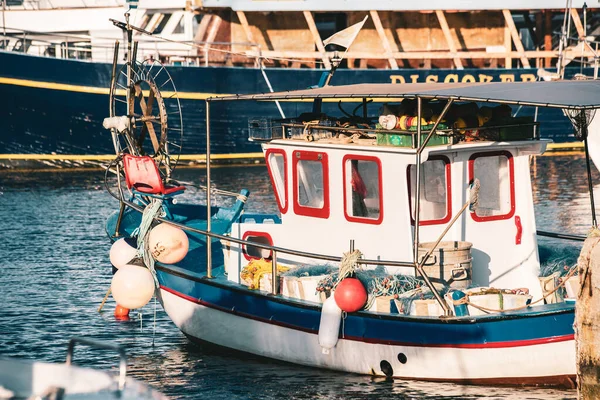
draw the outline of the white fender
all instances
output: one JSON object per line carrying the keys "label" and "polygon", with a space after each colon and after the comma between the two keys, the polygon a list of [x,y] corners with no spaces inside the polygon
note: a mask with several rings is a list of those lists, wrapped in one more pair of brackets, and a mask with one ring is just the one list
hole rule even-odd
{"label": "white fender", "polygon": [[137,249],[129,245],[125,240],[125,238],[121,238],[113,243],[110,250],[109,255],[110,261],[113,266],[118,269],[127,264],[134,258],[137,256]]}
{"label": "white fender", "polygon": [[130,125],[130,121],[129,117],[125,116],[116,116],[114,117],[108,117],[103,120],[103,127],[106,129],[110,129],[115,128],[118,132],[122,132],[127,129],[128,129]]}
{"label": "white fender", "polygon": [[340,326],[342,317],[342,311],[336,303],[333,294],[323,303],[318,336],[319,344],[322,348],[323,354],[328,354],[330,349],[334,348],[338,342]]}

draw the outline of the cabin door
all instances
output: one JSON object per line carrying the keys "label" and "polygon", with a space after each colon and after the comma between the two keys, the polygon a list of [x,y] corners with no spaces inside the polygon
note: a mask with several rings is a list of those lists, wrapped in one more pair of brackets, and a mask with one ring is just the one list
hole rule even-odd
{"label": "cabin door", "polygon": [[[528,181],[527,157],[515,158],[509,151],[496,151],[494,152],[476,153],[471,155],[467,163],[467,176],[470,183],[477,177],[480,183],[477,206],[474,210],[466,210],[465,239],[473,244],[472,250],[473,266],[473,282],[478,285],[502,288],[513,288],[526,287],[535,292],[539,291],[539,282],[537,278],[539,264],[536,247],[535,228],[530,185],[525,185]],[[515,169],[518,169],[520,185],[516,185],[515,176]]]}

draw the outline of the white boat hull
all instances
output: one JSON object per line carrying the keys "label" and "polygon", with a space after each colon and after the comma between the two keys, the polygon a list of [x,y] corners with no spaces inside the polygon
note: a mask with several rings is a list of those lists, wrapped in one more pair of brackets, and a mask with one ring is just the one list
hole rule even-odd
{"label": "white boat hull", "polygon": [[198,304],[163,289],[161,293],[163,306],[169,316],[183,333],[193,338],[217,345],[274,359],[309,366],[361,374],[386,375],[382,368],[383,361],[387,361],[393,370],[386,373],[398,378],[421,380],[450,381],[474,383],[548,383],[555,379],[558,384],[568,384],[576,372],[575,348],[574,339],[527,346],[492,348],[470,348],[403,346],[369,343],[341,338],[329,354],[323,354],[316,334],[255,320]]}

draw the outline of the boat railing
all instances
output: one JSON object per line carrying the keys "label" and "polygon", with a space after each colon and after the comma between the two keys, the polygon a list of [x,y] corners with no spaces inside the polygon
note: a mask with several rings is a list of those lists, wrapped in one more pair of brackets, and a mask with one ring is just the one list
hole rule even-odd
{"label": "boat railing", "polygon": [[[387,135],[400,135],[409,137],[409,146],[416,147],[416,140],[417,130],[369,128],[354,126],[336,126],[326,125],[321,121],[314,123],[278,122],[264,118],[249,120],[249,140],[259,142],[268,142],[272,140],[289,138],[294,139],[305,139],[312,140],[320,137],[323,133],[338,134],[358,134],[376,140]],[[439,128],[435,130],[425,126],[421,131],[421,135],[428,135],[432,132],[439,136],[452,137],[459,137],[466,132],[490,133],[482,137],[487,137],[500,130],[515,128],[523,129],[528,128],[522,139],[538,139],[539,122],[524,122],[520,123],[497,124],[474,127],[461,127]]]}
{"label": "boat railing", "polygon": [[[227,235],[223,235],[210,231],[192,227],[186,225],[163,217],[155,217],[156,221],[173,225],[185,231],[191,232],[215,239],[226,241],[230,243],[235,243],[246,247],[250,246],[271,251],[272,273],[275,278],[272,282],[278,282],[277,259],[279,253],[310,259],[334,262],[341,262],[343,257],[303,251],[248,240],[240,239]],[[356,262],[363,265],[387,266],[411,268],[418,269],[419,262],[401,261],[375,259],[365,259],[361,258]],[[584,241],[586,237],[581,235],[563,234],[538,230],[537,233],[540,236],[578,241]],[[110,190],[107,185],[108,192],[121,203],[124,208],[126,206],[143,214],[144,207],[125,199],[121,191],[121,195],[117,194]],[[452,316],[451,311],[445,302],[439,302],[446,312],[446,316]],[[212,266],[207,264],[207,277],[212,279]],[[278,290],[277,285],[272,285],[272,294],[277,296]],[[439,294],[433,284],[431,284],[432,292]],[[430,280],[424,273],[423,277],[426,282]],[[351,248],[354,246],[351,241]]]}
{"label": "boat railing", "polygon": [[[186,231],[191,232],[215,239],[222,240],[246,246],[252,246],[257,248],[272,251],[273,276],[277,277],[278,273],[276,268],[277,253],[281,253],[303,258],[334,262],[341,262],[342,257],[309,252],[276,246],[258,242],[235,238],[231,236],[219,234],[211,231],[188,226],[169,219],[157,216],[154,219],[159,222],[170,224]],[[416,262],[386,260],[360,259],[357,263],[365,265],[374,265],[416,268],[417,264]],[[107,189],[110,194],[121,203],[123,207],[128,207],[141,213],[144,211],[144,207],[126,199],[121,190],[118,194],[111,191],[107,183]],[[212,278],[212,266],[207,264],[207,277]],[[273,294],[277,294],[276,287],[273,290]]]}
{"label": "boat railing", "polygon": [[77,337],[70,340],[68,346],[65,364],[68,366],[73,364],[73,356],[76,344],[78,343],[87,345],[91,347],[114,351],[118,353],[120,358],[119,369],[118,394],[125,389],[127,370],[127,359],[125,351],[121,346],[90,339]]}

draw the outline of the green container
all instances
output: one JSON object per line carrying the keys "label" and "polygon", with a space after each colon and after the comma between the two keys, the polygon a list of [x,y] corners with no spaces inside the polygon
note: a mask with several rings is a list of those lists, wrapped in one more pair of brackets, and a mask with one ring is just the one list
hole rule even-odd
{"label": "green container", "polygon": [[[377,145],[387,145],[399,147],[412,147],[412,135],[393,134],[377,133]],[[434,134],[429,141],[427,145],[428,146],[446,145],[450,143],[450,136],[440,136]],[[421,143],[425,140],[428,134],[421,134]]]}
{"label": "green container", "polygon": [[505,123],[512,125],[525,124],[519,126],[501,127],[499,130],[499,141],[505,141],[526,140],[533,139],[534,135],[534,121],[532,117],[515,117],[506,120]]}
{"label": "green container", "polygon": [[488,130],[482,130],[480,136],[488,140],[499,141],[506,141],[529,140],[534,138],[534,121],[532,117],[508,117],[491,121],[487,124],[494,127],[496,127]]}

